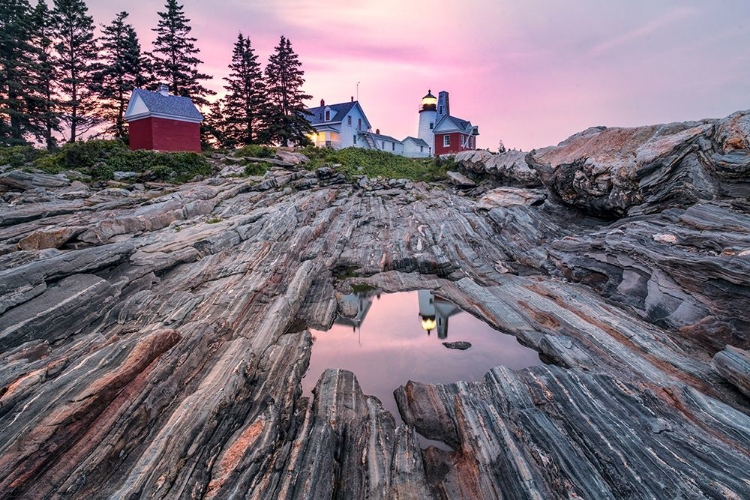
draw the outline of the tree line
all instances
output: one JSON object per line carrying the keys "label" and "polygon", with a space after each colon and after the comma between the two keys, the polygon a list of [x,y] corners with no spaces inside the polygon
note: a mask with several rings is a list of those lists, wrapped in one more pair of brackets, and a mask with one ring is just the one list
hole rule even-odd
{"label": "tree line", "polygon": [[60,141],[74,142],[93,130],[127,141],[128,135],[124,117],[132,89],[136,88],[157,89],[160,84],[168,84],[171,94],[189,97],[202,109],[206,118],[202,127],[202,140],[224,147],[235,147],[251,144],[284,144],[290,141],[305,144],[310,130],[303,101],[312,97],[303,93],[304,76],[299,59],[288,39],[282,35],[263,70],[249,38],[240,33],[234,46],[223,98],[209,101],[215,93],[202,84],[213,77],[198,71],[200,49],[196,45],[197,39],[191,36],[190,22],[177,0],[167,0],[154,31],[156,35],[151,52],[144,51],[126,12],[119,12],[110,24],[102,26],[100,38],[95,35],[95,25],[84,0],[54,0],[51,8],[42,0],[33,7],[28,0],[1,0],[0,5],[0,145],[24,145],[36,142],[53,151]]}

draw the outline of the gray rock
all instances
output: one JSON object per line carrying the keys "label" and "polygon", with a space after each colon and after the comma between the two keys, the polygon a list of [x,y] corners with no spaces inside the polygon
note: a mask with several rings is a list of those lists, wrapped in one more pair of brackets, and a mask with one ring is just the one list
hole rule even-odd
{"label": "gray rock", "polygon": [[457,341],[455,342],[444,342],[442,343],[445,347],[449,349],[460,350],[465,350],[469,349],[472,345],[470,342],[464,341]]}
{"label": "gray rock", "polygon": [[532,188],[541,186],[542,184],[536,171],[528,165],[526,159],[527,153],[521,151],[507,150],[498,154],[492,153],[486,150],[475,150],[458,153],[453,158],[460,166],[468,171],[488,177],[496,181],[499,185]]}
{"label": "gray rock", "polygon": [[0,186],[6,189],[19,190],[25,190],[37,188],[58,188],[70,185],[70,180],[62,174],[54,175],[39,173],[29,173],[18,170],[11,170],[0,175]]}
{"label": "gray rock", "polygon": [[730,346],[726,346],[726,348],[714,355],[712,362],[714,369],[723,377],[735,386],[743,393],[750,398],[750,352]]}
{"label": "gray rock", "polygon": [[138,176],[138,173],[133,171],[116,171],[114,173],[113,172],[114,180],[119,181],[128,179],[132,179]]}
{"label": "gray rock", "polygon": [[476,187],[476,183],[464,175],[457,172],[449,171],[447,173],[448,178],[452,184],[460,188],[469,188]]}

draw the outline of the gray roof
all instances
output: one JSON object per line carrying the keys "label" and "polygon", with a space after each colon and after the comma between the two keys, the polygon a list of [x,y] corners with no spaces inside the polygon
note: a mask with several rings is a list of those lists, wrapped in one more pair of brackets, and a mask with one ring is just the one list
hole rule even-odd
{"label": "gray roof", "polygon": [[450,121],[457,130],[464,131],[471,125],[470,121],[461,119],[450,115],[445,115],[435,126],[436,129],[444,121]]}
{"label": "gray roof", "polygon": [[409,140],[413,141],[416,145],[429,147],[428,143],[422,139],[420,138],[416,138],[411,136],[407,136],[402,142],[407,142],[405,141]]}
{"label": "gray roof", "polygon": [[392,142],[398,143],[402,142],[390,136],[375,133],[371,133],[372,137],[376,138],[375,139],[391,141]]}
{"label": "gray roof", "polygon": [[203,120],[203,117],[191,100],[191,98],[173,95],[165,96],[158,92],[153,92],[142,89],[134,89],[131,98],[131,104],[136,96],[140,97],[145,105],[148,109],[148,113],[141,113],[137,115],[127,116],[131,119],[151,116],[162,117],[194,122],[199,122]]}
{"label": "gray roof", "polygon": [[[314,126],[322,123],[341,122],[344,118],[355,105],[357,105],[357,101],[328,105],[320,107],[310,108],[307,110],[312,116],[307,117],[309,122]],[[324,110],[329,107],[332,111],[330,120],[325,120]]]}

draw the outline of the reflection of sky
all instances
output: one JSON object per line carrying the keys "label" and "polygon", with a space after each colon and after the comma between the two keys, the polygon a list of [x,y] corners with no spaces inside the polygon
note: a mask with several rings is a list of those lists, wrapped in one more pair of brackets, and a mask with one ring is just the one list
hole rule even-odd
{"label": "reflection of sky", "polygon": [[[340,368],[354,372],[365,394],[377,396],[383,402],[384,406],[398,418],[397,408],[392,394],[395,389],[409,380],[430,383],[449,383],[461,380],[479,380],[494,366],[503,365],[515,369],[541,364],[537,352],[518,343],[515,337],[497,331],[468,313],[462,313],[451,317],[447,340],[439,339],[434,330],[430,336],[422,330],[417,291],[394,294],[382,294],[380,298],[372,297],[373,303],[359,331],[353,331],[351,326],[334,325],[328,332],[312,331],[315,338],[308,372],[303,382],[304,393],[308,396],[325,368]],[[452,350],[442,345],[443,341],[469,341],[473,346],[466,351]]]}

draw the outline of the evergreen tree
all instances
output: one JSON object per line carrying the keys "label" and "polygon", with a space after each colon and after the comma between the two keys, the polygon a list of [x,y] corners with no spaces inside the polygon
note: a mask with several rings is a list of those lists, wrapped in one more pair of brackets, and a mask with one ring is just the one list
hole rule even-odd
{"label": "evergreen tree", "polygon": [[224,136],[228,146],[245,145],[257,142],[261,119],[265,109],[266,99],[264,82],[260,65],[257,61],[258,56],[254,52],[249,38],[245,37],[240,33],[234,47],[229,77],[224,78],[228,83],[223,87],[228,91],[223,100],[223,115],[225,127]]}
{"label": "evergreen tree", "polygon": [[204,120],[201,127],[201,141],[203,149],[211,146],[228,147],[235,147],[236,143],[227,137],[227,122],[224,113],[224,107],[223,100],[219,99],[210,104],[208,113],[204,113]]}
{"label": "evergreen tree", "polygon": [[59,88],[61,92],[60,106],[63,111],[62,120],[69,128],[69,143],[74,141],[101,121],[93,115],[97,104],[95,94],[97,87],[94,77],[100,66],[97,61],[98,52],[94,32],[93,18],[87,14],[88,10],[84,0],[54,0],[54,7],[52,17],[56,40],[55,47],[60,71]]}
{"label": "evergreen tree", "polygon": [[268,107],[265,119],[265,128],[261,138],[266,142],[272,142],[284,144],[291,142],[303,145],[310,144],[307,135],[313,130],[307,118],[308,114],[302,101],[312,96],[304,94],[301,88],[305,81],[303,77],[304,73],[297,55],[293,50],[289,40],[282,35],[279,44],[275,49],[275,53],[271,55],[265,71],[268,100]]}
{"label": "evergreen tree", "polygon": [[143,86],[146,80],[141,48],[135,31],[132,26],[126,22],[128,12],[119,12],[110,25],[103,27],[103,34],[101,41],[103,67],[96,77],[102,117],[108,120],[111,124],[107,131],[122,139],[127,139],[124,115],[131,91],[137,87]]}
{"label": "evergreen tree", "polygon": [[183,14],[183,5],[178,5],[176,0],[167,0],[166,11],[158,13],[160,17],[157,28],[153,29],[157,34],[154,44],[153,57],[154,72],[156,77],[164,83],[168,84],[172,93],[177,95],[190,97],[198,106],[208,106],[206,96],[216,94],[199,83],[202,80],[208,80],[213,77],[198,72],[197,66],[203,62],[195,56],[201,51],[195,45],[196,39],[188,35],[192,29],[189,25],[190,20]]}
{"label": "evergreen tree", "polygon": [[31,9],[27,0],[1,0],[0,5],[0,145],[25,144],[31,125],[29,116],[31,95],[32,90],[29,85],[33,49],[29,42],[31,35]]}
{"label": "evergreen tree", "polygon": [[57,66],[53,52],[53,28],[50,10],[44,0],[39,0],[32,14],[33,35],[31,41],[34,48],[33,70],[32,77],[34,96],[32,109],[30,113],[33,133],[38,140],[42,141],[48,150],[54,150],[57,146],[53,133],[59,131],[60,121],[56,108],[55,83],[58,76]]}

